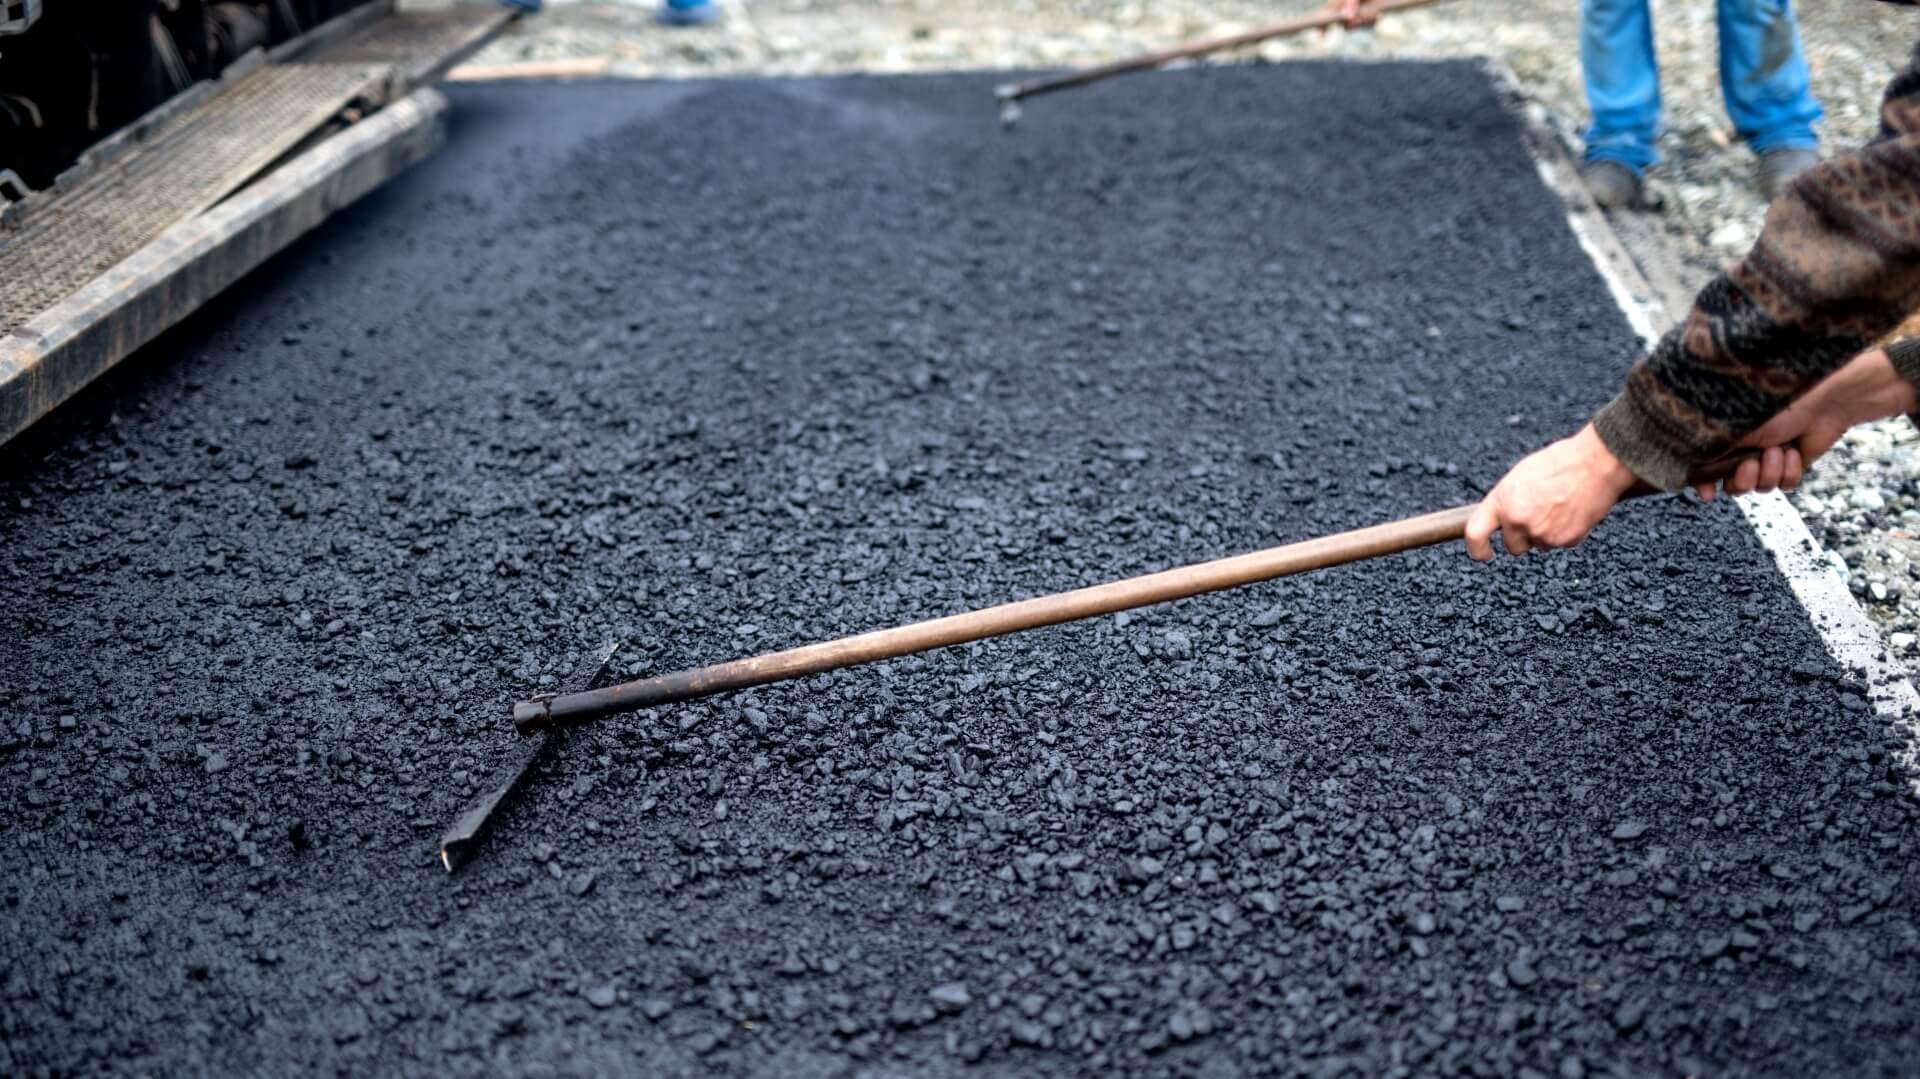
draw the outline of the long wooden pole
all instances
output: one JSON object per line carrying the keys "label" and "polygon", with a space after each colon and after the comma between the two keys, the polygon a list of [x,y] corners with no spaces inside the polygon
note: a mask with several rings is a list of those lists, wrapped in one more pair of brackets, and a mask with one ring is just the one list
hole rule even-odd
{"label": "long wooden pole", "polygon": [[[1184,44],[1061,75],[1019,83],[1009,83],[996,88],[996,98],[1007,103],[1132,72],[1153,69],[1174,61],[1339,24],[1343,19],[1334,10],[1327,10],[1278,22],[1236,34]],[[1441,0],[1380,0],[1362,9],[1368,14],[1381,15],[1436,3]]]}
{"label": "long wooden pole", "polygon": [[604,688],[519,702],[513,709],[514,725],[523,735],[604,716],[785,680],[1165,602],[1461,539],[1474,505],[1464,505],[1419,516],[1240,555],[1074,590]]}

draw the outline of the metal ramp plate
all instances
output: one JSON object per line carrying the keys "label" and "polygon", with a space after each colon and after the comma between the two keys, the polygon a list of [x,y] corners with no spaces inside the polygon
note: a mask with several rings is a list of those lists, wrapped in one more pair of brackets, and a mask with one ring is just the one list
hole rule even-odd
{"label": "metal ramp plate", "polygon": [[[491,3],[446,11],[395,14],[392,0],[375,0],[236,66],[224,78],[193,87],[92,149],[53,189],[31,195],[0,217],[0,443],[7,441],[131,352],[347,203],[434,151],[444,138],[446,99],[420,87],[481,47],[520,14]],[[336,133],[327,128],[336,117],[352,121]]]}
{"label": "metal ramp plate", "polygon": [[391,63],[409,85],[431,81],[488,42],[520,13],[495,5],[435,11],[401,12],[379,19],[339,39],[323,45],[302,59],[338,63]]}
{"label": "metal ramp plate", "polygon": [[57,303],[173,226],[221,201],[295,146],[356,99],[383,89],[390,68],[381,64],[271,64],[242,75],[150,133],[142,144],[84,175],[69,188],[38,196],[24,219],[0,232],[0,338]]}

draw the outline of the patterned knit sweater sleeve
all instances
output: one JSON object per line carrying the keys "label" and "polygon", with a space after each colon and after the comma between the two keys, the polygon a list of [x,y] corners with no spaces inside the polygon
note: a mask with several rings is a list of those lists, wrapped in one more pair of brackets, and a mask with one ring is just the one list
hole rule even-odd
{"label": "patterned knit sweater sleeve", "polygon": [[[1689,468],[1720,456],[1826,375],[1868,347],[1920,307],[1920,50],[1918,46],[1906,70],[1893,80],[1882,103],[1880,135],[1860,151],[1834,158],[1803,173],[1769,208],[1761,236],[1745,259],[1702,289],[1689,315],[1633,367],[1622,392],[1593,418],[1607,447],[1642,480],[1667,490],[1681,488]],[[1911,353],[1898,357],[1909,379],[1920,373]]]}

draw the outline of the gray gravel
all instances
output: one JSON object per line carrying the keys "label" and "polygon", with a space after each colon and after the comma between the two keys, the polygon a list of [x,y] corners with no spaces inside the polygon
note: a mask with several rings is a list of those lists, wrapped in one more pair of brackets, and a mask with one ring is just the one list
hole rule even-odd
{"label": "gray gravel", "polygon": [[[712,28],[667,31],[652,25],[653,0],[614,3],[556,3],[475,58],[478,67],[591,57],[607,73],[639,77],[1038,68],[1091,64],[1183,39],[1240,30],[1313,6],[1305,4],[1116,0],[980,2],[976,0],[782,0],[749,4],[727,0],[727,18]],[[1753,186],[1753,157],[1736,143],[1720,103],[1712,4],[1661,3],[1657,18],[1668,125],[1660,144],[1665,160],[1652,177],[1664,228],[1630,230],[1626,240],[1644,260],[1681,264],[1687,277],[1701,281],[1716,266],[1743,253],[1757,233],[1764,207]],[[1908,669],[1920,670],[1920,581],[1910,556],[1919,555],[1920,502],[1913,479],[1914,431],[1904,419],[1858,429],[1833,451],[1794,501]],[[1393,16],[1373,31],[1306,36],[1223,57],[1224,62],[1305,57],[1498,56],[1512,68],[1525,94],[1546,106],[1569,138],[1586,123],[1575,48],[1577,4],[1571,0],[1462,0],[1436,8]],[[1800,8],[1804,41],[1826,117],[1827,150],[1858,144],[1873,133],[1880,91],[1920,31],[1914,14],[1864,0],[1804,0]],[[1031,103],[1031,109],[1072,109],[1071,96]]]}

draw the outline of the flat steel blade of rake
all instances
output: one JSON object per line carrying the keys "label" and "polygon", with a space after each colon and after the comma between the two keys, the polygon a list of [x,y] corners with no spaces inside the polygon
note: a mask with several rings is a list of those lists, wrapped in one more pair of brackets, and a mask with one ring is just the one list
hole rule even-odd
{"label": "flat steel blade of rake", "polygon": [[[458,818],[441,839],[439,854],[444,867],[450,875],[468,861],[489,828],[495,813],[519,788],[538,763],[551,755],[563,739],[563,733],[556,728],[537,741],[517,747],[515,760],[500,772],[497,782]],[[593,689],[606,675],[620,643],[607,642],[584,667],[585,677],[569,680],[569,692]]]}

